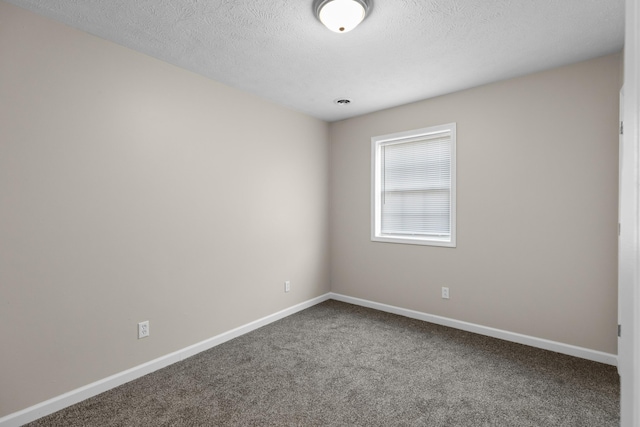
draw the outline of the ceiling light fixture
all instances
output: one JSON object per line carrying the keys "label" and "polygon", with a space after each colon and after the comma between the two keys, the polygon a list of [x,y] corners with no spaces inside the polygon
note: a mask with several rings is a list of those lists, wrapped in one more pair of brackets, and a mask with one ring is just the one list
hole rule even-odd
{"label": "ceiling light fixture", "polygon": [[319,20],[330,30],[339,33],[345,33],[355,28],[365,17],[369,8],[370,0],[316,0],[315,13]]}

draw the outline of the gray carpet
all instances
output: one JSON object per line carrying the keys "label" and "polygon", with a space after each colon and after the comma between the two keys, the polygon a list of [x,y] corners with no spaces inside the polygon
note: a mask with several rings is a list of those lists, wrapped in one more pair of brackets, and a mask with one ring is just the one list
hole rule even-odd
{"label": "gray carpet", "polygon": [[31,426],[480,426],[594,426],[619,426],[619,378],[614,367],[334,301],[327,301],[190,358],[29,424]]}

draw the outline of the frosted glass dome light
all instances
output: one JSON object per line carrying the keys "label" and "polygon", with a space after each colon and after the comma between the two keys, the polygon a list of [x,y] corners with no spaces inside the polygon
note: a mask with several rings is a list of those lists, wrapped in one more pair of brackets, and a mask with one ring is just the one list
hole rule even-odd
{"label": "frosted glass dome light", "polygon": [[318,2],[316,9],[316,14],[321,22],[330,30],[339,33],[345,33],[350,31],[356,27],[364,18],[368,9],[368,3],[364,0],[325,0]]}

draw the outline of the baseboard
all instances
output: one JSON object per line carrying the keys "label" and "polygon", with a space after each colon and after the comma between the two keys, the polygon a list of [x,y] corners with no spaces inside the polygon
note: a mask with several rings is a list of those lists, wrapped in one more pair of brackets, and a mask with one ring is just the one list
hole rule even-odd
{"label": "baseboard", "polygon": [[407,309],[335,293],[330,293],[330,298],[335,300],[353,304],[399,315],[432,323],[496,338],[560,353],[606,364],[610,365],[617,366],[617,356],[612,354],[530,336],[484,326],[448,318]]}
{"label": "baseboard", "polygon": [[0,418],[0,427],[18,427],[99,394],[194,355],[206,350],[300,311],[330,299],[328,293],[280,311],[185,348],[95,382],[19,411]]}

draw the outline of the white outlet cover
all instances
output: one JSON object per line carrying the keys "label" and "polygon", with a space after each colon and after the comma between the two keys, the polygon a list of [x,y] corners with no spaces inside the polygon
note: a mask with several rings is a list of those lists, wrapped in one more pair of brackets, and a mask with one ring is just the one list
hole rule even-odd
{"label": "white outlet cover", "polygon": [[149,325],[149,321],[138,322],[138,339],[144,338],[149,336],[150,332]]}

